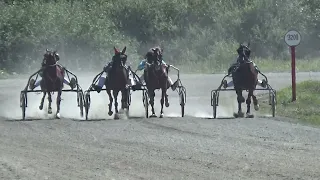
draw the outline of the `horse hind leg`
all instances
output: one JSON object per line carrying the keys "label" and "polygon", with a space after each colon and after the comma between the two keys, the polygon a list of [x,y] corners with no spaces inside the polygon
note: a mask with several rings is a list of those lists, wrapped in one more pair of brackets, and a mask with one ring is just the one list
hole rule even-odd
{"label": "horse hind leg", "polygon": [[164,113],[163,115],[163,109],[164,101],[166,98],[166,91],[163,87],[162,89],[162,93],[160,103],[161,105],[160,116],[158,117],[163,118]]}
{"label": "horse hind leg", "polygon": [[107,93],[109,97],[109,102],[108,106],[109,108],[108,115],[111,116],[113,114],[112,107],[113,100],[110,90],[107,90]]}
{"label": "horse hind leg", "polygon": [[252,94],[253,104],[254,104],[254,108],[257,112],[259,109],[259,103],[256,96]]}
{"label": "horse hind leg", "polygon": [[236,90],[237,97],[238,107],[238,112],[236,113],[234,113],[234,117],[244,117],[244,113],[242,112],[242,108],[241,106],[244,101],[245,103],[245,100],[243,96],[242,95],[242,90]]}
{"label": "horse hind leg", "polygon": [[246,101],[247,107],[246,117],[249,118],[253,118],[254,117],[251,113],[251,99],[253,92],[252,90],[249,90],[248,96]]}
{"label": "horse hind leg", "polygon": [[122,96],[121,101],[121,109],[127,109],[128,107],[128,102],[127,101],[129,94],[128,90],[124,89],[126,90],[122,90],[121,92]]}
{"label": "horse hind leg", "polygon": [[43,92],[43,96],[40,103],[39,108],[39,110],[42,110],[43,109],[44,101],[44,100],[46,96],[46,92]]}
{"label": "horse hind leg", "polygon": [[170,105],[167,93],[165,93],[165,106],[167,107],[171,106]]}
{"label": "horse hind leg", "polygon": [[52,103],[52,97],[51,92],[48,92],[48,103],[49,101],[48,106],[48,114],[52,114],[52,105],[51,107]]}

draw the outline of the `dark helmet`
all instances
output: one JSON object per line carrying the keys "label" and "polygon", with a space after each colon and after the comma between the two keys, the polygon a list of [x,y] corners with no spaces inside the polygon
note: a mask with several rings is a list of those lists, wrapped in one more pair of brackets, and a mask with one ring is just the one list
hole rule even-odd
{"label": "dark helmet", "polygon": [[245,45],[241,44],[240,45],[240,46],[237,50],[237,52],[240,56],[244,51],[244,55],[248,57],[250,57],[251,51],[249,47]]}

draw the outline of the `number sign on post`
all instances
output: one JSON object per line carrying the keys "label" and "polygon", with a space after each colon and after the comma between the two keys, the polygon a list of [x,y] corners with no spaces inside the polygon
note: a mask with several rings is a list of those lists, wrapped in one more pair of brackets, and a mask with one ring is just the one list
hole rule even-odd
{"label": "number sign on post", "polygon": [[286,33],[284,38],[285,42],[289,47],[290,45],[291,51],[291,57],[292,61],[291,65],[292,71],[291,69],[292,79],[292,101],[296,101],[296,75],[295,68],[296,70],[295,59],[295,47],[299,45],[301,41],[301,36],[299,32],[294,30],[291,30]]}

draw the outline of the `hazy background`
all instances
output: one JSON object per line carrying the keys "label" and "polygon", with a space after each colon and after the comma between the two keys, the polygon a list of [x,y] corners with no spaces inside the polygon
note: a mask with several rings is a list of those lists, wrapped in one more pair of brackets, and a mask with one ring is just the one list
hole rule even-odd
{"label": "hazy background", "polygon": [[110,61],[114,46],[121,48],[127,45],[127,53],[129,57],[129,62],[135,67],[150,46],[161,44],[165,49],[164,59],[168,62],[191,71],[196,63],[198,71],[203,72],[226,69],[235,58],[238,42],[250,41],[252,45],[253,57],[262,61],[274,60],[289,61],[289,50],[282,37],[289,29],[294,28],[300,31],[303,40],[297,50],[298,59],[308,60],[319,56],[320,35],[320,1],[315,0],[215,0],[87,0],[3,0],[0,3],[0,70],[19,73],[30,72],[38,69],[46,48],[57,49],[61,56],[61,63],[71,70],[100,71],[102,65]]}

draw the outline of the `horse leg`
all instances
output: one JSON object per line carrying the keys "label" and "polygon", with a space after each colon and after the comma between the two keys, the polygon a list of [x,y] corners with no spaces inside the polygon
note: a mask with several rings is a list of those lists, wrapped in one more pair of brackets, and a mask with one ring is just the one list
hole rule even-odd
{"label": "horse leg", "polygon": [[150,99],[149,103],[151,106],[152,111],[152,115],[149,117],[157,117],[155,113],[154,106],[154,102],[155,94],[154,90],[149,90],[148,88],[149,97]]}
{"label": "horse leg", "polygon": [[253,118],[253,115],[251,115],[251,99],[253,92],[253,90],[249,90],[247,100],[246,99],[247,108],[246,117],[249,118]]}
{"label": "horse leg", "polygon": [[56,118],[60,119],[60,108],[61,100],[62,90],[61,88],[58,92],[56,100],[57,110],[56,114]]}
{"label": "horse leg", "polygon": [[48,114],[52,114],[52,106],[51,108],[52,101],[52,97],[51,92],[48,92],[48,103],[49,101],[48,110]]}
{"label": "horse leg", "polygon": [[238,108],[238,113],[234,113],[234,116],[237,117],[244,117],[244,113],[242,111],[241,105],[244,101],[245,103],[245,100],[243,96],[242,95],[242,91],[241,89],[237,89],[236,92],[237,96]]}
{"label": "horse leg", "polygon": [[112,108],[113,99],[110,91],[112,90],[106,90],[107,93],[109,97],[109,105],[108,103],[109,110],[108,114],[110,117],[113,113]]}
{"label": "horse leg", "polygon": [[161,98],[160,103],[161,103],[161,107],[160,116],[158,117],[163,118],[163,111],[164,99],[166,99],[166,88],[162,88],[161,90],[162,90]]}
{"label": "horse leg", "polygon": [[42,110],[43,108],[44,100],[46,96],[46,92],[44,90],[43,95],[43,96],[40,103],[39,109]]}
{"label": "horse leg", "polygon": [[259,104],[256,96],[255,95],[254,96],[252,92],[252,96],[254,107],[254,108],[257,112],[259,109]]}
{"label": "horse leg", "polygon": [[169,101],[167,93],[165,93],[165,106],[168,107],[169,107],[170,104]]}
{"label": "horse leg", "polygon": [[115,102],[114,101],[115,112],[117,115],[118,111],[118,104],[117,99],[119,91],[115,90],[113,90],[113,95]]}
{"label": "horse leg", "polygon": [[121,101],[121,108],[124,109],[128,108],[128,101],[127,103],[128,95],[128,90],[126,89],[121,91],[122,96]]}

